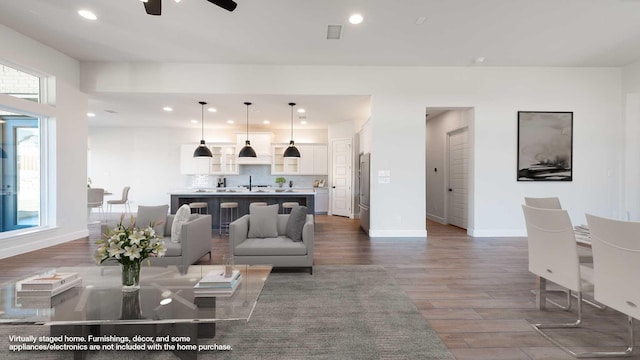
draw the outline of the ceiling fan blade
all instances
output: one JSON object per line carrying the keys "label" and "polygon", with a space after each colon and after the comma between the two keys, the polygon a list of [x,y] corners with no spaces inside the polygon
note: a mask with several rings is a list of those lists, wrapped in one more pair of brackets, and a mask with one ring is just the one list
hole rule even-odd
{"label": "ceiling fan blade", "polygon": [[235,10],[237,6],[237,2],[230,0],[207,0],[207,1],[231,12]]}
{"label": "ceiling fan blade", "polygon": [[161,0],[149,0],[146,2],[144,2],[144,6],[147,13],[147,14],[152,15],[157,15],[157,16],[161,15]]}

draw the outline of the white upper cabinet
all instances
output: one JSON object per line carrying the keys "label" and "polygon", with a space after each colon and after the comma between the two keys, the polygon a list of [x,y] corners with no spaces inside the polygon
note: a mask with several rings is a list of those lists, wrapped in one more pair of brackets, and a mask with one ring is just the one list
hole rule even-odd
{"label": "white upper cabinet", "polygon": [[210,170],[211,158],[205,157],[192,157],[195,150],[200,144],[182,144],[180,150],[181,169],[181,174],[188,175],[210,174]]}
{"label": "white upper cabinet", "polygon": [[208,146],[212,153],[213,157],[193,157],[193,153],[199,144],[182,144],[180,151],[180,173],[184,175],[207,175],[212,174],[216,175],[225,174],[238,174],[238,169],[236,149],[236,144],[212,144]]}
{"label": "white upper cabinet", "polygon": [[327,144],[295,144],[300,153],[300,158],[284,158],[283,153],[290,144],[274,144],[273,149],[272,174],[310,175],[328,175],[328,165]]}
{"label": "white upper cabinet", "polygon": [[239,172],[237,160],[237,146],[234,144],[212,144],[210,148],[212,152],[213,156],[211,160],[211,174],[238,174]]}
{"label": "white upper cabinet", "polygon": [[[265,133],[249,132],[248,137],[251,145],[255,151],[257,156],[256,158],[237,158],[239,164],[271,164],[272,160],[272,145],[273,133]],[[247,133],[237,133],[237,148],[236,157],[240,151],[245,145],[245,141],[247,140]]]}

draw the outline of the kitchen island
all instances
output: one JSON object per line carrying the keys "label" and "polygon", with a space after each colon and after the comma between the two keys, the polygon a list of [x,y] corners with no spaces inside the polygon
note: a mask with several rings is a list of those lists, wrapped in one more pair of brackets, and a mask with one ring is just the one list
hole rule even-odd
{"label": "kitchen island", "polygon": [[268,190],[246,191],[236,191],[228,189],[220,189],[216,190],[194,190],[176,191],[170,193],[171,201],[170,211],[174,215],[180,206],[194,202],[206,202],[208,205],[208,212],[212,217],[212,229],[219,229],[220,209],[220,203],[225,202],[238,202],[238,218],[249,213],[249,204],[253,202],[265,202],[269,205],[278,204],[280,209],[279,209],[282,214],[282,203],[287,202],[298,202],[299,205],[307,207],[307,213],[313,215],[315,211],[315,192],[307,190],[286,190],[282,191]]}

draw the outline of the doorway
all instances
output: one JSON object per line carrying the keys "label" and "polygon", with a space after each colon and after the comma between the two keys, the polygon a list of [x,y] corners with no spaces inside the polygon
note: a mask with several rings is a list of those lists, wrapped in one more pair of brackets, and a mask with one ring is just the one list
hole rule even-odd
{"label": "doorway", "polygon": [[1,117],[0,127],[2,156],[0,170],[0,232],[16,230],[40,225],[40,140],[38,124],[38,119],[28,116],[12,115]]}
{"label": "doorway", "polygon": [[468,187],[467,181],[468,177],[468,128],[464,127],[447,133],[447,151],[448,165],[446,171],[447,185],[445,215],[448,224],[453,225],[467,230],[468,211],[467,207]]}
{"label": "doorway", "polygon": [[470,200],[471,196],[470,191],[472,181],[471,166],[472,153],[470,143],[472,132],[473,108],[427,108],[427,114],[425,123],[426,163],[425,185],[426,193],[426,209],[427,225],[434,222],[445,225],[452,225],[464,229],[469,228]]}
{"label": "doorway", "polygon": [[331,215],[335,215],[348,217],[352,217],[351,198],[352,200],[352,190],[351,186],[352,182],[352,139],[336,139],[332,141],[332,156],[331,203]]}

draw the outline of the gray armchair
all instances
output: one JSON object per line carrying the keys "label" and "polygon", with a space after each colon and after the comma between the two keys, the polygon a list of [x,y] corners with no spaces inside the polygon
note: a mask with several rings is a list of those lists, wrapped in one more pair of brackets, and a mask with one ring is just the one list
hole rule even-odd
{"label": "gray armchair", "polygon": [[252,265],[267,264],[277,267],[307,267],[312,275],[313,267],[314,226],[313,215],[307,215],[302,232],[302,241],[294,241],[285,235],[289,214],[279,214],[277,218],[277,228],[278,236],[274,238],[248,238],[250,215],[245,215],[230,224],[230,233],[229,237],[230,253],[235,264],[248,264]]}

